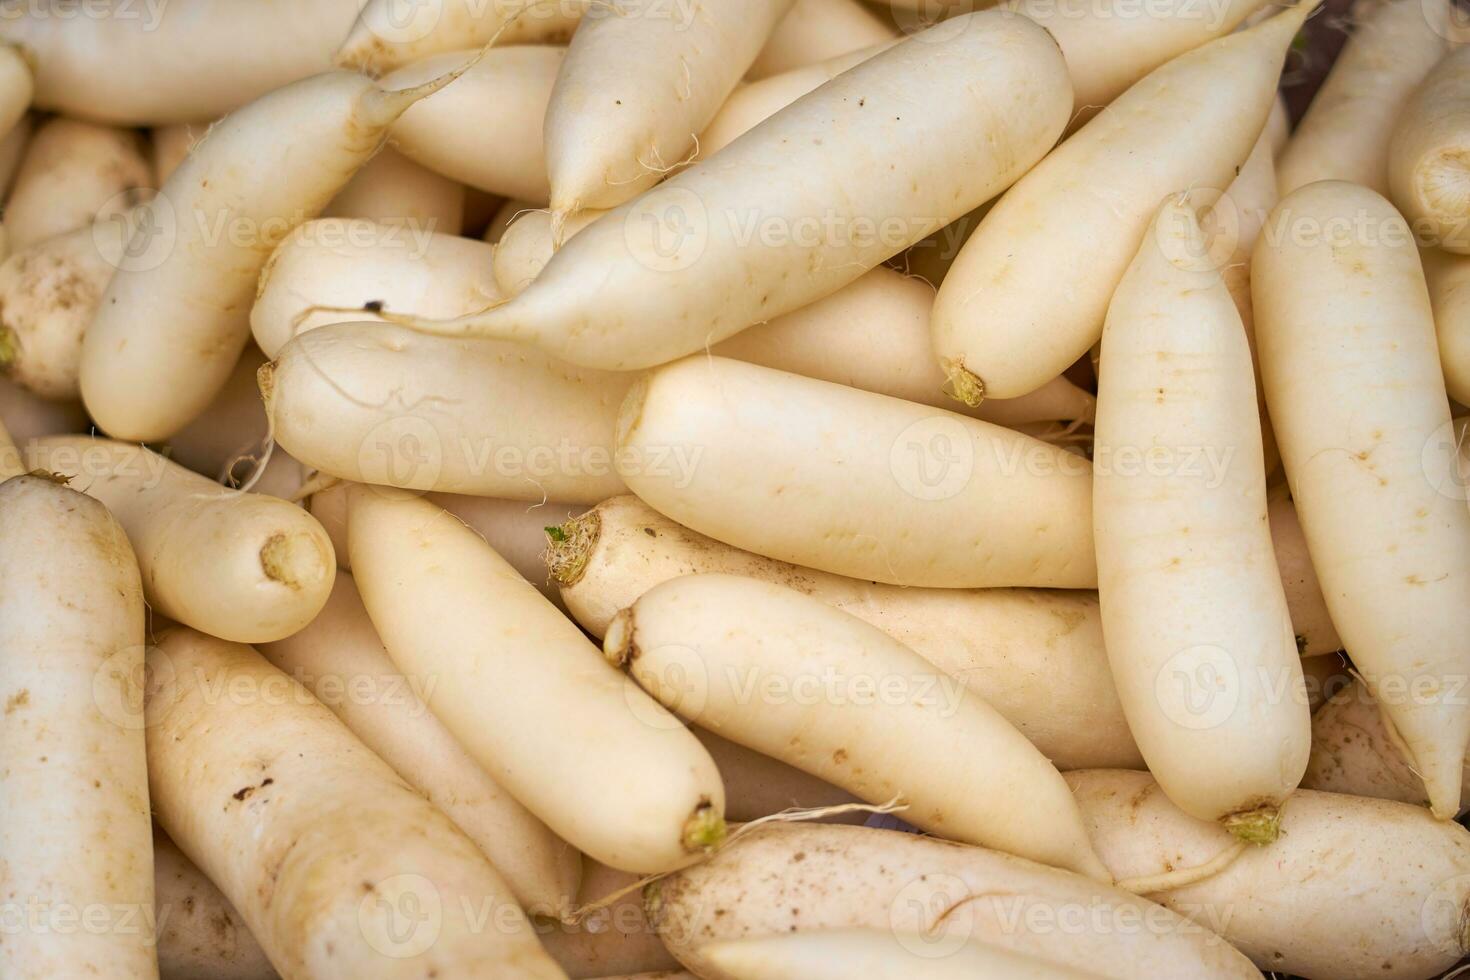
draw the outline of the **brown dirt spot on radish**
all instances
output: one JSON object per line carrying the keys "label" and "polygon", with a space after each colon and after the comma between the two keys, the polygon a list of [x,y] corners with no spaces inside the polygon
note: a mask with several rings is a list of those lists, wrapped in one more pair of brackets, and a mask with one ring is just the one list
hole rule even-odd
{"label": "brown dirt spot on radish", "polygon": [[845,763],[848,758],[848,752],[844,749],[840,748],[835,750],[832,757],[834,764],[841,765]]}
{"label": "brown dirt spot on radish", "polygon": [[18,692],[7,699],[6,703],[5,714],[8,716],[17,710],[26,706],[29,704],[29,693],[28,689],[23,689]]}

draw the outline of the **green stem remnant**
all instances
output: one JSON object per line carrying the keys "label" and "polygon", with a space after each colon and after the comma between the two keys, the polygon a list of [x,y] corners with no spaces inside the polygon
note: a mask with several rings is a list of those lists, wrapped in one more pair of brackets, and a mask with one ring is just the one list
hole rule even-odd
{"label": "green stem remnant", "polygon": [[727,829],[724,819],[712,804],[707,800],[703,800],[685,825],[683,835],[683,844],[686,850],[694,853],[709,852],[720,846],[725,841]]}
{"label": "green stem remnant", "polygon": [[1253,809],[1232,814],[1221,818],[1220,823],[1239,839],[1247,843],[1261,845],[1270,844],[1278,838],[1280,831],[1280,808],[1272,804],[1264,804]]}
{"label": "green stem remnant", "polygon": [[543,556],[553,580],[563,586],[573,586],[580,580],[592,551],[600,535],[601,525],[600,515],[594,509],[554,527],[545,528],[549,545]]}
{"label": "green stem remnant", "polygon": [[985,400],[986,388],[984,381],[968,370],[958,361],[947,359],[941,364],[952,390],[948,393],[954,398],[971,407],[977,407]]}

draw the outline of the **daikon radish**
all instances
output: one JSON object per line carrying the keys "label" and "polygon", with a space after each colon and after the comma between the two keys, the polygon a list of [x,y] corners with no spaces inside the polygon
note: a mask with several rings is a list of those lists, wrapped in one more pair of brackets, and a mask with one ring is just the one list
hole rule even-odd
{"label": "daikon radish", "polygon": [[138,135],[127,130],[66,118],[53,118],[39,127],[28,146],[5,207],[5,225],[11,250],[17,252],[51,237],[84,228],[120,215],[143,200],[152,184],[152,170]]}
{"label": "daikon radish", "polygon": [[153,864],[143,729],[137,685],[142,674],[144,605],[138,567],[122,529],[102,505],[43,476],[19,476],[0,484],[0,694],[6,705],[0,724],[0,867],[4,867],[8,935],[0,947],[0,975],[18,978],[104,976],[121,980],[156,978]]}
{"label": "daikon radish", "polygon": [[277,970],[287,977],[347,976],[405,980],[429,975],[563,977],[539,945],[504,881],[466,836],[352,735],[326,707],[250,648],[184,629],[174,629],[147,656],[153,680],[146,700],[150,789],[160,825],[238,909]]}
{"label": "daikon radish", "polygon": [[1463,258],[1431,248],[1421,252],[1435,322],[1441,366],[1449,397],[1462,404],[1470,403],[1470,258]]}
{"label": "daikon radish", "polygon": [[[754,81],[784,73],[895,39],[899,33],[857,0],[796,0],[789,11],[778,23],[745,76],[749,80]],[[701,138],[701,151],[705,156],[710,152]]]}
{"label": "daikon radish", "polygon": [[154,829],[153,856],[157,910],[159,974],[163,980],[277,980],[274,970],[238,912],[205,876],[166,835]]}
{"label": "daikon radish", "polygon": [[1220,38],[1177,57],[1146,76],[1020,180],[987,215],[953,263],[937,296],[932,322],[935,349],[959,399],[972,404],[985,397],[1015,397],[1037,388],[1084,355],[1100,336],[1108,301],[1143,239],[1162,196],[1188,187],[1223,188],[1249,156],[1271,109],[1287,47],[1318,0],[1306,0],[1249,30]]}
{"label": "daikon radish", "polygon": [[903,980],[920,975],[931,980],[1097,980],[1098,974],[981,943],[966,943],[938,958],[910,947],[923,941],[918,936],[905,937],[878,930],[839,930],[828,932],[789,933],[711,943],[701,948],[699,955],[720,971],[720,976],[742,980],[841,980],[858,975],[869,980]]}
{"label": "daikon radish", "polygon": [[1390,196],[1421,242],[1461,254],[1470,253],[1470,202],[1462,186],[1465,179],[1465,160],[1470,145],[1470,53],[1461,48],[1444,57],[1403,104],[1388,144],[1387,173]]}
{"label": "daikon radish", "polygon": [[[723,787],[709,756],[675,718],[604,661],[585,636],[472,531],[432,503],[356,485],[349,489],[348,529],[353,572],[372,621],[398,668],[409,676],[440,676],[447,680],[428,700],[435,714],[494,779],[561,837],[596,859],[623,870],[650,873],[688,865],[724,837]],[[553,734],[536,724],[550,712],[560,719]]]}
{"label": "daikon radish", "polygon": [[324,211],[325,215],[369,220],[388,225],[451,235],[459,235],[463,226],[465,189],[463,185],[417,164],[391,148],[385,148],[359,171],[337,194]]}
{"label": "daikon radish", "polygon": [[448,52],[479,47],[494,41],[497,45],[528,44],[566,44],[589,5],[590,0],[454,0],[414,5],[406,10],[395,0],[368,0],[335,58],[339,66],[376,74],[389,71],[408,63]]}
{"label": "daikon radish", "polygon": [[1470,583],[1470,511],[1461,495],[1441,492],[1456,483],[1451,421],[1436,348],[1432,312],[1418,253],[1408,227],[1387,201],[1370,190],[1344,182],[1324,181],[1300,189],[1282,199],[1267,223],[1285,233],[1264,235],[1252,260],[1252,290],[1265,391],[1295,504],[1332,621],[1369,686],[1405,684],[1411,695],[1384,706],[1424,779],[1436,814],[1446,820],[1456,812],[1470,723],[1470,700],[1451,696],[1450,686],[1470,675],[1470,605],[1462,601]]}
{"label": "daikon radish", "polygon": [[309,623],[327,600],[335,573],[331,544],[321,526],[303,510],[277,498],[229,490],[142,447],[88,436],[55,436],[31,441],[26,447],[28,466],[71,477],[73,487],[103,502],[127,532],[137,557],[149,606],[168,617],[216,636],[261,642],[289,636]]}

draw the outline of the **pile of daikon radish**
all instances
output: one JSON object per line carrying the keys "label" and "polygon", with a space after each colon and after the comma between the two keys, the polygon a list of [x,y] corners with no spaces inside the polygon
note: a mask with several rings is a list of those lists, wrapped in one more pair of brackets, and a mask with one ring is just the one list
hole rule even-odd
{"label": "pile of daikon radish", "polygon": [[1395,978],[1454,976],[1470,952],[1470,768],[1470,46],[1452,0],[1360,0],[1339,24],[1347,44],[1294,131],[1278,92],[1317,0],[1003,0],[675,0],[30,0],[0,4],[0,369],[0,978],[841,978]]}

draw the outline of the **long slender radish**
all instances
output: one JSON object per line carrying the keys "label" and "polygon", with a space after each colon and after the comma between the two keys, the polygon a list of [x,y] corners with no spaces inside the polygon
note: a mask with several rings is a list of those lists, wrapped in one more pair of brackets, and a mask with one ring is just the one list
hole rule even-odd
{"label": "long slender radish", "polygon": [[1002,586],[1091,587],[1096,584],[1091,528],[1091,466],[1087,461],[1010,430],[933,408],[721,358],[695,356],[650,372],[629,392],[619,416],[618,465],[627,486],[658,511],[701,533],[768,557],[877,582],[954,588]]}
{"label": "long slender radish", "polygon": [[[348,529],[353,571],[368,612],[394,662],[407,676],[440,676],[447,681],[428,700],[436,715],[492,777],[562,837],[592,857],[626,871],[657,872],[687,865],[724,836],[723,790],[713,762],[679,721],[604,661],[582,633],[472,531],[429,502],[356,485],[349,490]],[[560,720],[552,733],[539,724],[553,711]]]}
{"label": "long slender radish", "polygon": [[1267,499],[1251,357],[1240,318],[1223,279],[1207,255],[1207,242],[1187,196],[1165,201],[1110,304],[1104,333],[1095,442],[1094,513],[1103,632],[1123,708],[1151,772],[1174,803],[1196,818],[1221,821],[1243,839],[1262,844],[1275,838],[1280,806],[1299,782],[1310,750],[1310,715],[1304,695],[1300,661],[1267,523]]}
{"label": "long slender radish", "polygon": [[[780,111],[727,148],[596,221],[562,248],[534,284],[510,302],[480,314],[444,321],[400,318],[420,330],[457,335],[506,337],[529,342],[580,365],[629,370],[669,361],[828,294],[1007,187],[1047,151],[1065,124],[1071,96],[1061,55],[1047,34],[1025,18],[988,11],[947,23],[881,53]],[[917,141],[927,148],[917,158],[906,149]],[[792,173],[805,175],[799,183],[777,177]]]}
{"label": "long slender radish", "polygon": [[731,980],[843,980],[857,975],[872,980],[903,980],[920,975],[931,980],[1097,980],[1099,974],[982,943],[967,943],[941,957],[931,957],[911,948],[916,937],[898,937],[885,930],[836,930],[828,932],[801,932],[711,943],[701,948],[700,956]]}
{"label": "long slender radish", "polygon": [[9,918],[6,941],[0,944],[0,974],[18,978],[102,976],[141,980],[158,977],[153,930],[154,891],[148,784],[137,685],[142,672],[144,607],[138,567],[122,529],[102,505],[43,476],[18,476],[0,485],[0,694],[6,705],[0,724],[0,856]]}
{"label": "long slender radish", "polygon": [[418,164],[387,146],[360,170],[337,194],[324,211],[325,215],[367,220],[412,231],[434,232],[456,236],[462,231],[466,189],[462,184]]}
{"label": "long slender radish", "polygon": [[494,42],[499,45],[524,44],[563,44],[569,40],[590,4],[588,0],[452,0],[404,7],[396,0],[367,0],[355,24],[335,55],[337,65],[380,75],[406,64],[449,52],[478,47]]}
{"label": "long slender radish", "polygon": [[248,312],[257,276],[277,243],[296,225],[320,211],[382,144],[390,124],[412,103],[452,78],[452,74],[414,89],[389,91],[358,75],[332,71],[272,92],[215,125],[142,211],[128,245],[126,261],[113,278],[84,340],[81,379],[84,400],[99,426],[120,439],[141,440],[165,439],[200,413],[222,386],[249,336]]}
{"label": "long slender radish", "polygon": [[170,630],[147,655],[153,681],[146,700],[149,781],[158,821],[186,855],[202,868],[240,912],[277,970],[287,977],[347,976],[385,978],[494,975],[554,978],[564,975],[540,948],[503,879],[465,835],[351,734],[333,714],[298,684],[249,648],[184,629]]}
{"label": "long slender radish", "polygon": [[[895,39],[898,31],[857,0],[797,0],[776,26],[745,76],[746,80],[757,81]],[[701,153],[708,153],[701,138]]]}
{"label": "long slender radish", "polygon": [[331,544],[321,526],[301,509],[275,498],[229,490],[142,447],[86,436],[54,436],[31,441],[26,447],[29,466],[71,477],[75,487],[105,504],[128,533],[143,576],[145,595],[151,607],[171,619],[224,638],[258,642],[286,637],[308,624],[327,600],[335,573]]}
{"label": "long slender radish", "polygon": [[1392,132],[1411,94],[1450,47],[1452,6],[1447,0],[1371,0],[1355,9],[1360,19],[1288,143],[1277,165],[1280,190],[1283,195],[1312,182],[1329,179],[1356,182],[1382,194],[1388,194],[1388,157]]}
{"label": "long slender radish", "polygon": [[905,820],[947,839],[992,847],[1111,882],[1092,850],[1064,782],[1047,759],[994,709],[881,630],[811,597],[779,585],[739,576],[708,574],[676,578],[653,588],[608,624],[604,653],[672,711],[747,747],[783,760],[878,805],[897,796],[906,801]]}
{"label": "long slender radish", "polygon": [[535,924],[542,943],[549,954],[572,978],[595,978],[610,974],[638,974],[677,969],[678,964],[647,920],[640,891],[629,887],[638,883],[639,876],[586,859],[578,907],[602,901],[619,892],[625,892],[610,904],[576,920],[537,920]]}
{"label": "long slender radish", "polygon": [[1260,979],[1251,962],[1212,932],[1210,920],[1195,922],[1143,899],[1077,875],[985,849],[904,833],[846,826],[780,825],[761,828],[708,861],[648,887],[644,896],[650,919],[673,954],[696,974],[720,976],[699,952],[704,943],[789,933],[813,933],[845,929],[877,929],[912,938],[911,950],[938,959],[967,943],[980,942],[1122,980],[1143,976]]}
{"label": "long slender radish", "polygon": [[277,975],[243,919],[224,896],[166,835],[154,829],[153,858],[157,912],[159,973],[162,980],[276,980]]}
{"label": "long slender radish", "polygon": [[39,436],[84,430],[88,424],[87,415],[78,401],[46,401],[4,377],[0,377],[0,418],[9,430],[14,441],[22,447],[27,440]]}
{"label": "long slender radish", "polygon": [[1420,251],[1435,322],[1440,362],[1448,396],[1462,405],[1470,403],[1470,257],[1462,257],[1431,248]]}
{"label": "long slender radish", "polygon": [[141,202],[152,183],[152,171],[137,134],[124,129],[64,118],[55,118],[41,125],[28,145],[6,205],[5,226],[12,252],[21,250],[57,235],[91,226],[95,222],[108,220]]}
{"label": "long slender radish", "polygon": [[573,37],[546,110],[545,143],[551,210],[563,216],[587,208],[610,208],[626,202],[652,186],[691,153],[698,133],[707,125],[755,59],[780,20],[792,9],[793,0],[699,0],[684,7],[655,0],[607,0],[606,10],[586,18]]}
{"label": "long slender radish", "polygon": [[698,534],[657,513],[633,496],[615,497],[556,530],[546,559],[570,613],[594,636],[603,636],[615,614],[661,583],[681,575],[707,572],[743,575],[795,588],[878,627],[957,679],[999,711],[1062,769],[1103,766],[1142,767],[1143,763],[1127,727],[1109,673],[1095,594],[1077,592],[1012,589],[958,590],[892,586],[846,578],[761,557]]}
{"label": "long slender radish", "polygon": [[380,319],[372,310],[432,310],[434,315],[454,315],[492,303],[501,296],[492,277],[493,247],[482,242],[420,228],[386,225],[366,220],[327,218],[302,223],[277,247],[262,271],[250,317],[254,339],[268,357],[275,357],[294,335],[330,323]]}
{"label": "long slender radish", "polygon": [[[1163,905],[1206,922],[1219,922],[1223,936],[1265,971],[1339,980],[1371,980],[1378,977],[1418,980],[1445,972],[1470,951],[1465,925],[1470,912],[1470,832],[1457,825],[1438,822],[1419,807],[1307,790],[1294,796],[1283,812],[1282,838],[1270,848],[1246,850],[1213,875],[1155,896]],[[1116,876],[1136,880],[1169,873],[1173,868],[1205,865],[1232,850],[1231,837],[1219,828],[1186,815],[1166,799],[1148,773],[1091,770],[1067,775],[1101,855]],[[1333,909],[1329,917],[1319,913],[1324,904]]]}
{"label": "long slender radish", "polygon": [[631,376],[578,368],[509,342],[464,340],[423,335],[393,324],[356,322],[329,325],[305,333],[279,351],[276,360],[260,369],[260,384],[275,439],[297,459],[328,474],[358,482],[534,501],[595,502],[625,489],[615,466],[615,430],[619,403],[634,380]]}
{"label": "long slender radish", "polygon": [[[529,46],[490,50],[454,84],[411,107],[392,128],[392,139],[397,150],[429,169],[488,193],[545,203],[549,196],[544,150],[543,119],[555,80],[566,55],[566,48],[551,46]],[[443,53],[405,66],[384,77],[381,84],[394,88],[422,84],[464,64],[477,53],[473,49]],[[464,125],[467,118],[476,120],[473,126]]]}
{"label": "long slender radish", "polygon": [[332,52],[347,33],[361,0],[178,0],[161,4],[109,4],[101,16],[61,4],[27,4],[11,10],[0,24],[0,39],[21,45],[35,57],[35,105],[62,114],[126,126],[151,125],[214,119],[277,88],[330,68]]}
{"label": "long slender radish", "polygon": [[1420,240],[1455,253],[1470,254],[1470,202],[1461,186],[1465,175],[1464,160],[1470,148],[1470,55],[1460,48],[1443,58],[1403,104],[1388,145],[1387,172],[1389,194]]}
{"label": "long slender radish", "polygon": [[1025,176],[992,208],[951,266],[937,297],[932,321],[935,349],[961,401],[1021,396],[1061,373],[1099,339],[1110,298],[1144,237],[1162,196],[1189,187],[1224,188],[1249,155],[1270,112],[1287,47],[1317,0],[1305,1],[1249,30],[1215,40],[1178,57],[1147,75]]}
{"label": "long slender radish", "polygon": [[1294,501],[1331,617],[1368,686],[1407,683],[1412,694],[1384,706],[1425,779],[1436,815],[1452,817],[1459,799],[1461,767],[1470,733],[1470,703],[1448,688],[1470,674],[1470,608],[1462,599],[1470,583],[1470,513],[1462,496],[1442,492],[1455,484],[1455,445],[1446,438],[1451,421],[1437,353],[1430,302],[1417,250],[1405,222],[1381,196],[1356,185],[1332,181],[1312,184],[1285,197],[1273,213],[1253,259],[1252,286],[1264,385]]}
{"label": "long slender radish", "polygon": [[307,688],[380,758],[449,817],[502,874],[522,907],[538,914],[556,914],[572,901],[580,875],[580,855],[514,800],[469,755],[430,711],[425,699],[432,698],[438,679],[433,676],[406,676],[398,671],[379,640],[350,576],[339,575],[328,603],[310,625],[292,636],[260,647],[267,660]]}

